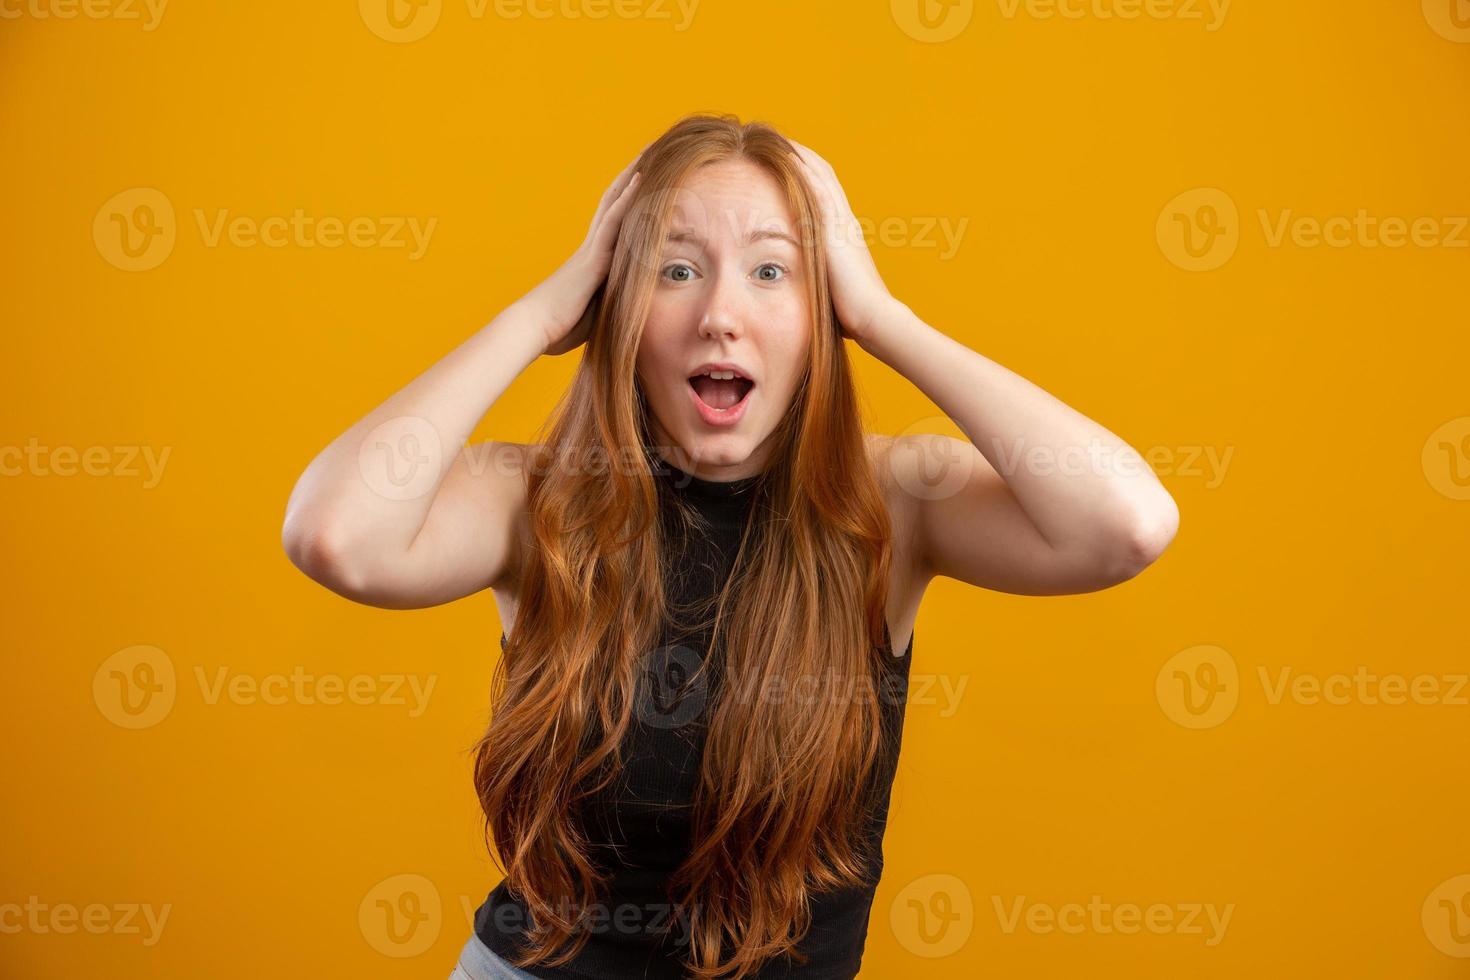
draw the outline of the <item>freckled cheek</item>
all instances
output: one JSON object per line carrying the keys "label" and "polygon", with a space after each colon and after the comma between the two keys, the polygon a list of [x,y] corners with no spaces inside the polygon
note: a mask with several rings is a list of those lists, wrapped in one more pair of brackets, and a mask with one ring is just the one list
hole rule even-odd
{"label": "freckled cheek", "polygon": [[778,347],[787,355],[804,353],[812,330],[810,319],[804,303],[792,296],[767,311],[761,319],[770,336],[769,341],[772,345]]}

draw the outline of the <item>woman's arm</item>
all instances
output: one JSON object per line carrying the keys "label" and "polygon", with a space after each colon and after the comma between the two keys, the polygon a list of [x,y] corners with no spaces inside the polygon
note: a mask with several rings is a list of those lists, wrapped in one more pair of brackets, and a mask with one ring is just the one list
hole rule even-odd
{"label": "woman's arm", "polygon": [[1176,504],[1140,455],[1121,439],[1025,379],[927,325],[896,300],[876,316],[859,345],[912,381],[968,436],[969,442],[942,435],[909,435],[890,441],[884,455],[903,502],[913,510],[914,554],[922,578],[940,575],[1000,591],[1034,596],[1098,591],[1132,577],[1160,556],[1175,535],[1179,520]]}
{"label": "woman's arm", "polygon": [[307,575],[337,593],[360,602],[390,608],[428,607],[513,580],[519,565],[516,528],[525,507],[524,446],[493,442],[467,450],[464,445],[479,421],[519,374],[540,355],[566,353],[585,341],[594,314],[593,295],[605,280],[622,215],[637,180],[630,163],[606,190],[582,246],[553,275],[331,442],[308,466],[295,485],[287,505],[282,537],[287,556]]}
{"label": "woman's arm", "polygon": [[1115,435],[1023,378],[927,325],[885,289],[833,168],[812,151],[798,144],[796,157],[821,202],[834,305],[845,334],[915,384],[966,434],[969,442],[940,435],[915,435],[887,441],[880,452],[899,491],[890,497],[905,511],[898,526],[912,529],[910,557],[916,579],[939,575],[1004,592],[1039,595],[1093,592],[1130,578],[1157,558],[1174,537],[1180,519],[1174,501],[1139,454]]}

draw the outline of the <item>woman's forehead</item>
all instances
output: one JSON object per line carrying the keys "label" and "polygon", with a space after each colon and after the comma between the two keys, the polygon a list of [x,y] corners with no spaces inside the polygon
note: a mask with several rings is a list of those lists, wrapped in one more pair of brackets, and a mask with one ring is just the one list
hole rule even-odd
{"label": "woman's forehead", "polygon": [[796,240],[795,229],[784,190],[774,176],[760,166],[744,160],[725,160],[700,167],[681,184],[675,194],[667,241],[700,244],[715,242],[744,246],[760,241]]}

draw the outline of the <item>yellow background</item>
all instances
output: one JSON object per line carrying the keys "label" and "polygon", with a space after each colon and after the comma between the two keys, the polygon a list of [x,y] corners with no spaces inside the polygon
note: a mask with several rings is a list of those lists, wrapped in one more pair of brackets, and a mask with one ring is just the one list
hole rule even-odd
{"label": "yellow background", "polygon": [[[641,0],[596,19],[594,0],[567,0],[553,17],[433,0],[398,35],[374,3],[170,3],[156,24],[47,0],[5,0],[0,36],[5,382],[2,446],[46,451],[3,476],[5,778],[0,781],[0,977],[444,977],[469,931],[468,915],[499,878],[480,841],[467,750],[483,728],[499,626],[489,593],[433,610],[395,613],[349,604],[296,572],[278,544],[286,494],[314,452],[551,271],[580,240],[600,192],[636,150],[685,112],[708,108],[771,121],[833,162],[857,214],[894,231],[872,249],[891,289],[927,321],[1052,392],[1151,456],[1183,515],[1176,543],[1142,577],[1097,595],[1023,599],[937,581],[917,620],[914,675],[933,678],[929,703],[911,703],[863,977],[1470,977],[1470,907],[1455,909],[1470,883],[1470,708],[1461,703],[1328,704],[1268,696],[1280,675],[1464,675],[1470,409],[1465,247],[1414,245],[1270,243],[1280,216],[1431,218],[1446,237],[1470,208],[1467,180],[1470,12],[1461,0],[1235,2],[1221,21],[1195,0],[1153,4],[1131,19],[1099,0],[1071,18],[1005,2],[930,4],[926,28],[914,1],[703,0],[685,25],[673,4]],[[428,248],[208,245],[194,214],[437,220]],[[1234,906],[1225,935],[1003,927],[1016,901],[1057,910],[1096,897],[1107,904]],[[413,677],[435,685],[424,713],[401,706],[208,696],[224,676]],[[149,270],[120,269],[105,204],[133,188],[154,188],[174,210],[172,251]],[[571,375],[576,356],[535,363],[484,420],[480,438],[528,439]],[[910,383],[854,348],[873,430],[954,432]],[[176,672],[166,715],[135,729],[121,723],[110,680],[137,648]],[[1223,719],[1181,724],[1171,657],[1236,667]],[[1221,193],[1238,212],[1215,221],[1227,259],[1193,271],[1169,228],[1204,227]],[[169,908],[158,942],[127,930],[118,906]],[[968,222],[954,255],[924,243],[923,224]],[[115,447],[170,454],[154,486]],[[410,931],[388,937],[380,901],[424,915]],[[52,927],[101,905],[102,934]],[[94,452],[94,472],[66,476],[66,448]],[[14,918],[28,901],[47,908],[43,932]],[[945,711],[941,684],[966,685],[956,711]]]}

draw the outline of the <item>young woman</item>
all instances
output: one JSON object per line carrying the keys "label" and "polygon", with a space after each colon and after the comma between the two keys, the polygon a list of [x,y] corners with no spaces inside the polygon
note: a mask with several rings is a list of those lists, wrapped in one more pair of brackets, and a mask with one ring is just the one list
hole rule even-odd
{"label": "young woman", "polygon": [[[329,445],[306,469],[290,499],[284,529],[285,550],[307,575],[347,598],[387,608],[425,607],[491,588],[506,626],[492,693],[492,722],[476,750],[475,779],[493,849],[507,873],[480,909],[455,977],[855,977],[861,961],[900,739],[914,623],[927,582],[941,575],[989,589],[1033,595],[1096,591],[1128,579],[1156,559],[1177,530],[1177,508],[1147,466],[1119,438],[1006,369],[928,326],[885,288],[831,166],[765,124],[699,114],[683,119],[647,147],[606,189],[582,246],[554,274]],[[532,360],[585,346],[575,379],[542,441],[464,446],[482,416]],[[862,432],[845,338],[907,377],[970,437],[880,436]],[[383,446],[420,470],[379,472]]]}

